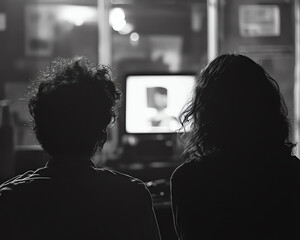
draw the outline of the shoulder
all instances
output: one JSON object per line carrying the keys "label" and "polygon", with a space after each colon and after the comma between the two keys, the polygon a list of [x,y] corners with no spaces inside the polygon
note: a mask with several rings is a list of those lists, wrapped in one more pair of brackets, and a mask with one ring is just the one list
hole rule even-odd
{"label": "shoulder", "polygon": [[174,171],[171,176],[170,182],[170,186],[173,197],[174,199],[174,196],[179,194],[180,195],[184,194],[190,191],[190,190],[198,184],[194,184],[195,182],[199,183],[202,182],[203,174],[201,173],[202,171],[202,164],[198,162],[194,162],[193,161],[189,162],[186,162],[177,167]]}
{"label": "shoulder", "polygon": [[289,159],[284,159],[286,160],[290,160],[288,161],[289,163],[289,168],[287,168],[288,173],[287,174],[293,177],[297,177],[295,178],[300,179],[300,160],[295,156],[290,156]]}
{"label": "shoulder", "polygon": [[283,174],[293,176],[293,175],[298,176],[300,177],[300,161],[296,156],[290,155],[281,155],[273,157],[273,156],[268,159],[266,163],[273,168],[270,168],[276,173],[281,175]]}
{"label": "shoulder", "polygon": [[135,185],[144,185],[144,183],[139,179],[133,177],[129,175],[122,173],[118,171],[104,168],[94,168],[98,174],[100,174],[105,178],[108,180],[114,181],[118,182],[122,184],[127,184],[132,186]]}
{"label": "shoulder", "polygon": [[182,164],[176,168],[173,172],[171,176],[171,180],[184,179],[192,178],[196,175],[199,176],[200,172],[203,170],[205,163],[201,160],[197,161],[188,161]]}
{"label": "shoulder", "polygon": [[22,194],[23,190],[29,191],[28,190],[35,184],[32,184],[38,180],[45,179],[47,178],[41,176],[38,172],[39,168],[37,171],[29,171],[15,177],[5,182],[0,185],[0,198],[1,200],[12,197],[13,196]]}
{"label": "shoulder", "polygon": [[171,176],[171,180],[175,180],[176,179],[181,178],[186,175],[186,174],[191,168],[191,164],[190,162],[186,162],[182,164],[177,167],[173,172]]}
{"label": "shoulder", "polygon": [[177,193],[182,195],[197,191],[203,190],[203,191],[213,186],[217,186],[218,182],[222,180],[225,174],[224,172],[225,167],[227,167],[220,157],[212,156],[206,156],[200,158],[196,160],[190,161],[185,162],[175,169],[171,176],[170,182],[172,194]]}
{"label": "shoulder", "polygon": [[300,162],[299,158],[298,158],[295,156],[290,156],[290,160],[291,164],[297,168],[298,170],[300,167]]}
{"label": "shoulder", "polygon": [[131,176],[117,171],[104,168],[95,168],[95,169],[99,176],[101,176],[102,181],[105,181],[110,188],[114,188],[121,189],[123,193],[124,190],[132,192],[139,193],[145,196],[150,196],[150,194],[144,182],[137,178],[135,178]]}

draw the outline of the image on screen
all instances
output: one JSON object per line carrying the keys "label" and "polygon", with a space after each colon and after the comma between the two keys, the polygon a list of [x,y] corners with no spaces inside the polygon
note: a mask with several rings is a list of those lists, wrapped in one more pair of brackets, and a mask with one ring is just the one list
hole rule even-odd
{"label": "image on screen", "polygon": [[195,75],[173,75],[129,75],[126,79],[126,98],[125,121],[125,128],[127,133],[172,133],[180,131],[181,126],[178,120],[178,116],[186,104],[190,100],[195,81]]}

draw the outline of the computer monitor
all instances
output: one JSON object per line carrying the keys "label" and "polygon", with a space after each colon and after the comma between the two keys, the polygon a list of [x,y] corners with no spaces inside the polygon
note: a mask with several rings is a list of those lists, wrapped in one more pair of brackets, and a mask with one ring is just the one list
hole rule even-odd
{"label": "computer monitor", "polygon": [[132,74],[126,76],[126,90],[125,113],[125,132],[131,134],[146,134],[169,133],[175,133],[182,130],[178,118],[179,115],[182,110],[191,97],[195,82],[195,74]]}

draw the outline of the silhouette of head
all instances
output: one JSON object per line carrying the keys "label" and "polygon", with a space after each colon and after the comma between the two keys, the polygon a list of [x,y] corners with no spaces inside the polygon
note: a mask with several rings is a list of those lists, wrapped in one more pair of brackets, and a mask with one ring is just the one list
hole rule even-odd
{"label": "silhouette of head", "polygon": [[31,86],[31,90],[28,105],[30,113],[33,119],[33,128],[37,138],[44,150],[53,156],[67,154],[72,154],[93,155],[95,151],[102,148],[107,139],[107,126],[116,119],[116,104],[120,97],[120,93],[111,79],[109,68],[103,65],[98,66],[93,64],[87,59],[83,57],[75,57],[68,59],[59,58],[53,61],[47,69],[39,74]]}
{"label": "silhouette of head", "polygon": [[290,126],[287,117],[287,110],[283,99],[280,93],[278,85],[275,80],[270,77],[261,66],[246,56],[234,54],[226,54],[218,57],[199,73],[197,75],[197,82],[194,90],[193,97],[186,107],[181,116],[181,122],[183,126],[191,122],[191,132],[186,134],[189,141],[185,154],[191,159],[206,155],[220,151],[239,152],[275,151],[280,149],[284,149],[291,152],[293,145],[289,140],[289,136]]}

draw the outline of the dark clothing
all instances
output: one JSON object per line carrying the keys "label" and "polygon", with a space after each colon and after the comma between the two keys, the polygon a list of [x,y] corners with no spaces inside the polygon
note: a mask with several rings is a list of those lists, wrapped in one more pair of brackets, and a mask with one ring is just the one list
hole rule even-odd
{"label": "dark clothing", "polygon": [[0,239],[104,239],[109,240],[122,239],[135,240],[147,239],[156,240],[160,239],[158,228],[152,205],[152,200],[149,192],[143,183],[139,180],[117,172],[104,169],[99,169],[94,166],[93,162],[86,158],[80,158],[74,159],[66,158],[64,159],[51,159],[47,166],[34,172],[30,171],[3,184],[0,190]]}
{"label": "dark clothing", "polygon": [[171,178],[172,206],[175,228],[180,240],[195,239],[250,239],[300,239],[300,163],[298,158],[289,156],[242,157],[219,156],[207,157],[200,160],[184,163],[175,170]]}

